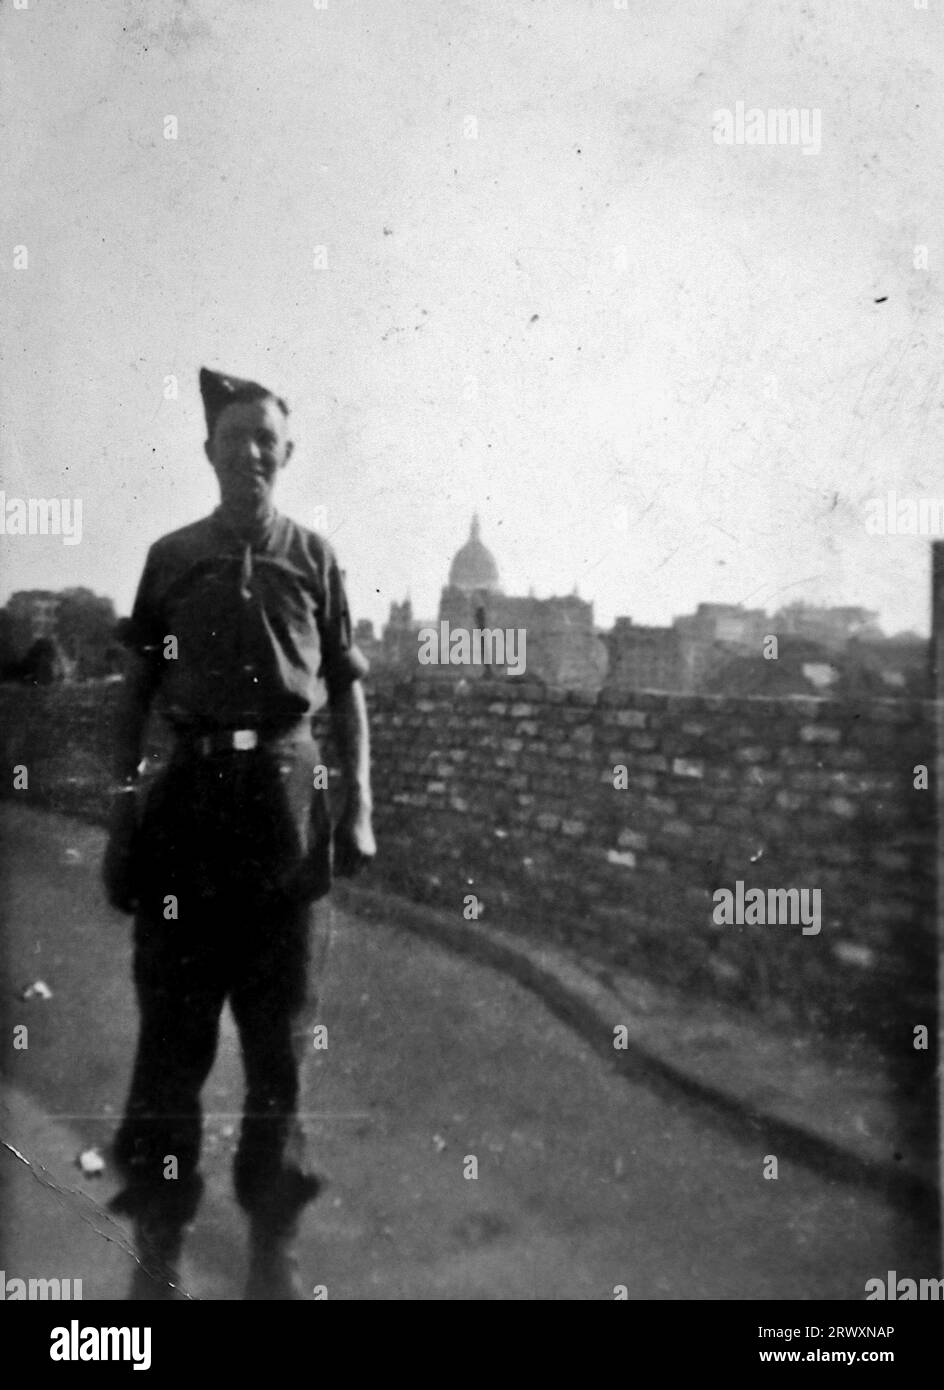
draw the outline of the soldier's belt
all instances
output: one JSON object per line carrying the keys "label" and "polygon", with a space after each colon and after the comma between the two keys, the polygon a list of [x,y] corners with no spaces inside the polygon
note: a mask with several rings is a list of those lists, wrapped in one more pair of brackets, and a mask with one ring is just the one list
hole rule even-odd
{"label": "soldier's belt", "polygon": [[193,747],[202,756],[209,756],[216,752],[229,751],[251,751],[257,748],[262,740],[259,730],[254,729],[233,729],[197,736],[194,740]]}
{"label": "soldier's belt", "polygon": [[280,743],[293,739],[298,740],[311,735],[309,725],[304,722],[288,729],[283,728],[278,730],[251,728],[216,730],[202,734],[178,731],[178,736],[186,750],[202,757],[209,757],[220,752],[249,752],[267,744]]}

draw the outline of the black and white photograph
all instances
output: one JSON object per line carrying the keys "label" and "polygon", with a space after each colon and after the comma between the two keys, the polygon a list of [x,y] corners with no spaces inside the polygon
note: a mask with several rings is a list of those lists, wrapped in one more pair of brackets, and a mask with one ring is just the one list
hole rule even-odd
{"label": "black and white photograph", "polygon": [[761,1371],[765,1362],[908,1363],[889,1303],[942,1303],[939,818],[944,677],[944,227],[944,8],[933,0],[3,0],[0,399],[0,1045],[0,1301],[45,1305],[30,1363],[123,1361],[148,1371],[181,1337],[163,1303],[328,1303],[296,1325],[321,1328],[335,1302],[624,1302],[662,1305],[664,1336],[684,1343],[701,1304],[744,1314],[729,1346]]}

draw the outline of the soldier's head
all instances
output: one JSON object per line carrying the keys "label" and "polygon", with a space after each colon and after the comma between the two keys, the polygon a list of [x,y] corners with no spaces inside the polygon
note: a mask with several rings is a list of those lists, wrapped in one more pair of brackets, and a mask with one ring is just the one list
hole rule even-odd
{"label": "soldier's head", "polygon": [[201,377],[208,431],[205,452],[217,476],[223,509],[235,520],[250,520],[269,511],[276,478],[293,453],[293,443],[289,436],[288,411],[284,401],[256,383],[244,383],[205,372]]}

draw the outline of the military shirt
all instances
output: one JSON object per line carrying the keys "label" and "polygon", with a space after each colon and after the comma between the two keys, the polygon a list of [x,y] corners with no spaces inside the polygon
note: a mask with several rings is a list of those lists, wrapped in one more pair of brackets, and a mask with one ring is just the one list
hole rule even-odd
{"label": "military shirt", "polygon": [[367,672],[368,662],[353,644],[350,614],[338,561],[329,542],[277,512],[248,540],[231,530],[218,511],[159,539],[149,550],[124,640],[153,663],[160,704],[174,726],[197,729],[288,726],[309,716]]}

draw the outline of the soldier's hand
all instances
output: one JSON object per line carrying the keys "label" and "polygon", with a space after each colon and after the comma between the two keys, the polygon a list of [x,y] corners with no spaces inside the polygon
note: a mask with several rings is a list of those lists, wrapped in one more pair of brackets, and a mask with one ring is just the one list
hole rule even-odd
{"label": "soldier's hand", "polygon": [[102,867],[102,878],[109,904],[124,913],[134,912],[135,902],[133,891],[133,861],[137,831],[137,796],[133,791],[120,793],[113,796],[109,819],[108,836]]}
{"label": "soldier's hand", "polygon": [[351,877],[371,862],[376,854],[376,844],[372,827],[370,809],[353,807],[342,813],[334,832],[334,873],[341,877]]}

